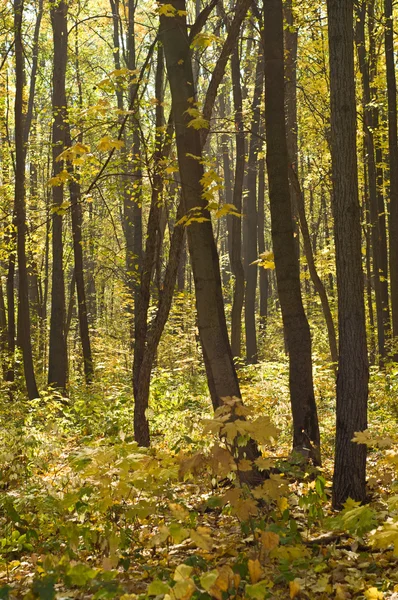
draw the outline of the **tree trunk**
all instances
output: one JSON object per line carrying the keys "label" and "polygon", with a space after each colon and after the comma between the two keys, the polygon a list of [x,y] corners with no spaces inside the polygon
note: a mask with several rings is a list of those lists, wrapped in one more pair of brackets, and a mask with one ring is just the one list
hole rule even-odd
{"label": "tree trunk", "polygon": [[[258,239],[258,254],[260,255],[265,252],[265,161],[263,157],[258,160],[258,211],[257,215],[258,219],[257,231]],[[260,327],[263,332],[265,332],[268,313],[269,279],[268,269],[260,268],[259,277],[259,294],[260,296],[259,305]]]}
{"label": "tree trunk", "polygon": [[304,250],[311,279],[320,299],[327,328],[331,360],[336,366],[338,361],[338,354],[335,328],[328,298],[325,287],[317,272],[316,267],[308,224],[305,211],[305,206],[304,197],[300,185],[297,174],[291,165],[289,172],[292,190],[295,196],[295,204],[297,209],[303,241]]}
{"label": "tree trunk", "polygon": [[[242,226],[241,217],[231,216],[230,224],[231,234],[230,252],[231,269],[235,278],[234,285],[231,319],[231,349],[234,357],[241,357],[242,312],[244,299],[245,279],[241,256],[242,252]],[[242,213],[242,200],[245,163],[245,139],[242,109],[242,94],[240,78],[240,64],[237,43],[233,51],[231,61],[235,130],[235,143],[236,147],[235,158],[235,175],[232,202],[240,216]],[[229,166],[229,157],[225,156],[226,152],[224,150],[224,169]],[[228,177],[228,168],[223,176]]]}
{"label": "tree trunk", "polygon": [[366,6],[367,2],[363,1],[356,9],[356,41],[359,65],[361,74],[363,93],[362,103],[363,107],[363,118],[365,149],[365,157],[368,175],[369,207],[371,241],[373,264],[373,276],[376,304],[377,326],[378,352],[381,359],[385,357],[385,342],[387,333],[386,328],[385,312],[383,306],[381,272],[380,239],[377,189],[377,178],[375,158],[374,135],[375,126],[374,119],[374,110],[371,105],[371,99],[369,64],[365,43],[365,26]]}
{"label": "tree trunk", "polygon": [[363,501],[366,495],[366,446],[351,442],[355,432],[365,430],[367,425],[368,371],[362,266],[360,209],[358,194],[356,139],[356,109],[354,67],[353,0],[327,0],[329,41],[331,104],[331,133],[334,223],[336,258],[339,323],[339,361],[337,387],[335,464],[333,482],[333,506],[340,507],[348,497]]}
{"label": "tree trunk", "polygon": [[15,93],[15,156],[16,160],[15,177],[15,194],[14,205],[15,223],[17,230],[17,251],[19,280],[18,313],[18,327],[23,357],[24,374],[29,398],[33,399],[39,396],[35,378],[32,354],[28,278],[26,255],[26,213],[25,190],[25,165],[26,153],[24,145],[23,91],[24,83],[24,64],[21,27],[22,28],[23,0],[16,0],[14,6],[16,88]]}
{"label": "tree trunk", "polygon": [[261,115],[260,107],[264,83],[263,50],[261,46],[258,54],[256,68],[254,89],[252,103],[252,119],[250,128],[251,134],[250,138],[248,166],[247,185],[246,217],[247,223],[246,266],[245,270],[247,275],[245,295],[245,319],[246,341],[246,359],[249,364],[257,364],[258,358],[255,311],[258,268],[256,262],[258,257],[257,240],[257,198],[256,189],[258,165],[258,155],[261,145],[259,136]]}
{"label": "tree trunk", "polygon": [[[52,244],[53,259],[52,270],[52,285],[49,354],[48,384],[63,391],[66,391],[67,377],[67,348],[65,332],[65,295],[63,265],[63,244],[62,233],[63,229],[62,204],[64,199],[63,185],[59,183],[53,186],[53,204],[52,225],[53,229]],[[52,140],[53,150],[53,177],[58,177],[63,168],[62,161],[57,161],[58,156],[63,150],[65,143],[65,128],[66,92],[65,85],[67,54],[67,6],[64,0],[51,6],[51,20],[53,31],[54,48],[53,87],[52,101],[53,111],[53,136]]]}
{"label": "tree trunk", "polygon": [[272,236],[278,292],[289,353],[289,380],[294,432],[293,437],[293,447],[312,447],[314,462],[320,463],[320,437],[313,385],[310,329],[304,311],[301,295],[298,258],[296,253],[293,230],[288,171],[288,153],[286,135],[284,98],[283,23],[282,0],[264,0],[265,95],[266,93],[265,112],[267,151],[267,161],[271,215]]}
{"label": "tree trunk", "polygon": [[210,217],[203,194],[203,188],[201,182],[204,172],[201,160],[201,141],[199,131],[187,125],[191,119],[187,111],[191,106],[191,99],[194,94],[192,67],[189,49],[184,0],[173,0],[172,5],[180,13],[172,17],[160,16],[160,35],[164,48],[172,98],[172,107],[176,132],[177,149],[184,209],[189,218],[194,208],[204,222],[192,221],[187,228],[188,240],[195,285],[199,332],[204,356],[208,381],[214,408],[218,407],[226,396],[241,396],[228,338],[222,293],[219,263]]}
{"label": "tree trunk", "polygon": [[[385,45],[388,112],[389,167],[390,190],[389,217],[389,231],[390,253],[389,260],[392,318],[392,331],[394,339],[394,344],[398,342],[395,338],[398,338],[398,139],[396,85],[394,54],[393,25],[392,8],[392,0],[384,0],[385,24]],[[394,359],[398,361],[398,350],[394,347]]]}

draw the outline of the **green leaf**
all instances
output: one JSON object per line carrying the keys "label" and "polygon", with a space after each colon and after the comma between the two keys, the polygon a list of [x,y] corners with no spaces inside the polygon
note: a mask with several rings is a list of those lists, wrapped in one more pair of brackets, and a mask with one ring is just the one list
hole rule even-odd
{"label": "green leaf", "polygon": [[11,589],[11,587],[7,585],[0,587],[0,600],[8,600],[9,596],[9,592]]}
{"label": "green leaf", "polygon": [[155,580],[149,584],[147,591],[147,595],[150,596],[156,596],[168,593],[170,589],[170,587],[165,583],[159,580]]}
{"label": "green leaf", "polygon": [[218,570],[214,570],[204,574],[200,577],[200,582],[201,586],[205,591],[209,591],[209,590],[215,583],[219,575]]}
{"label": "green leaf", "polygon": [[55,597],[55,591],[54,587],[55,581],[55,577],[51,576],[52,575],[48,575],[42,578],[38,579],[33,582],[32,589],[33,593],[41,600],[53,600]]}
{"label": "green leaf", "polygon": [[257,600],[264,600],[268,592],[269,588],[269,581],[264,580],[252,585],[247,583],[245,590],[245,595],[250,598]]}

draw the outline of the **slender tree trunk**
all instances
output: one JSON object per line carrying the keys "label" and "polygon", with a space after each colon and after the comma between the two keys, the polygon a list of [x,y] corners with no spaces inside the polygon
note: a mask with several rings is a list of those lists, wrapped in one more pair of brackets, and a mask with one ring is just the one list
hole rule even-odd
{"label": "slender tree trunk", "polygon": [[39,396],[35,377],[31,341],[31,332],[28,279],[26,255],[26,213],[25,190],[25,171],[26,153],[24,145],[23,89],[24,83],[24,64],[21,27],[22,27],[23,5],[23,0],[16,0],[14,4],[15,50],[16,89],[15,94],[15,155],[16,159],[15,180],[15,194],[14,205],[15,223],[17,230],[17,252],[19,279],[18,312],[18,326],[23,357],[24,372],[28,395],[31,400]]}
{"label": "slender tree trunk", "polygon": [[330,352],[332,362],[337,365],[338,359],[338,354],[335,328],[328,298],[325,287],[317,272],[311,241],[309,229],[305,211],[305,204],[303,195],[296,172],[290,167],[289,172],[292,190],[295,196],[295,204],[297,209],[303,241],[304,249],[310,276],[316,291],[319,296],[321,303],[327,328]]}
{"label": "slender tree trunk", "polygon": [[258,268],[256,262],[258,257],[257,240],[257,192],[256,188],[258,167],[258,155],[261,145],[259,136],[261,115],[260,107],[264,83],[263,51],[261,46],[258,54],[256,68],[254,89],[252,103],[252,115],[248,165],[246,213],[248,237],[247,241],[246,268],[247,277],[245,293],[245,319],[246,341],[246,358],[248,363],[255,364],[258,360],[258,356],[255,311]]}
{"label": "slender tree trunk", "polygon": [[373,280],[375,292],[377,321],[378,354],[381,359],[385,357],[385,340],[387,334],[384,308],[383,306],[381,272],[380,239],[377,188],[377,178],[375,158],[374,136],[373,134],[375,126],[374,119],[374,111],[371,105],[371,98],[369,66],[365,43],[365,26],[366,6],[367,2],[363,1],[356,11],[356,43],[362,82],[363,94],[362,100],[364,125],[365,157],[368,175],[369,207],[371,241],[373,264]]}
{"label": "slender tree trunk", "polygon": [[358,192],[356,141],[356,107],[354,69],[353,1],[327,0],[329,41],[331,104],[331,122],[333,198],[339,321],[339,360],[337,386],[335,465],[333,481],[333,505],[339,508],[348,497],[363,501],[366,495],[366,446],[351,442],[355,432],[364,430],[367,426],[368,370],[362,267],[360,211]]}
{"label": "slender tree trunk", "polygon": [[[392,318],[392,331],[395,345],[398,341],[394,338],[398,338],[398,138],[396,84],[393,31],[392,0],[384,0],[385,24],[385,44],[388,114],[389,165],[390,198],[389,209],[389,232],[390,254],[389,260]],[[394,357],[397,362],[398,359],[398,350],[394,347]]]}
{"label": "slender tree trunk", "polygon": [[[259,256],[265,252],[265,160],[263,157],[258,160],[258,224],[257,228],[258,242],[258,250]],[[259,277],[259,293],[260,295],[259,306],[260,326],[263,332],[265,332],[268,313],[269,279],[268,269],[260,268]]]}
{"label": "slender tree trunk", "polygon": [[312,447],[314,462],[320,463],[320,439],[317,412],[314,394],[312,372],[311,340],[309,327],[303,307],[300,286],[299,267],[293,232],[288,170],[288,153],[286,135],[284,97],[283,23],[282,0],[264,0],[264,43],[265,65],[265,114],[267,149],[267,163],[271,214],[272,236],[278,292],[289,353],[289,374],[290,394],[293,418],[293,445],[300,447]]}
{"label": "slender tree trunk", "polygon": [[[163,183],[161,171],[161,161],[164,157],[162,145],[163,140],[162,129],[164,125],[163,97],[164,77],[164,67],[163,48],[159,44],[157,55],[157,63],[155,89],[156,105],[156,123],[154,169],[150,210],[147,229],[145,254],[141,274],[140,286],[136,295],[135,312],[135,333],[133,379],[133,385],[135,402],[134,411],[134,426],[135,438],[140,446],[149,446],[150,441],[148,420],[145,414],[148,405],[150,376],[157,347],[151,349],[152,360],[148,362],[147,371],[141,373],[145,354],[149,352],[147,346],[148,324],[148,312],[150,301],[152,276],[155,268],[156,252],[159,241],[159,234]],[[175,278],[171,283],[173,292],[175,282]]]}
{"label": "slender tree trunk", "polygon": [[[231,346],[233,357],[241,357],[242,312],[244,299],[245,281],[244,271],[241,257],[242,251],[242,228],[241,217],[231,216],[230,226],[231,230],[231,250],[230,259],[232,272],[235,278],[233,296],[231,320]],[[242,201],[245,160],[245,139],[242,110],[242,94],[240,76],[240,65],[238,48],[236,44],[232,54],[231,63],[235,127],[235,143],[236,147],[235,158],[235,174],[232,201],[238,213],[242,214]],[[229,157],[224,156],[224,170],[229,164]]]}
{"label": "slender tree trunk", "polygon": [[[52,243],[52,251],[53,255],[52,272],[51,314],[50,327],[49,352],[48,384],[65,392],[67,383],[67,348],[65,332],[65,294],[63,264],[63,220],[61,206],[64,200],[63,185],[58,184],[53,186]],[[52,101],[53,109],[53,137],[52,141],[53,149],[53,177],[58,177],[63,168],[62,161],[57,160],[65,145],[65,128],[66,92],[65,85],[67,54],[67,6],[64,0],[51,6],[51,20],[53,31],[54,48],[53,89]]]}

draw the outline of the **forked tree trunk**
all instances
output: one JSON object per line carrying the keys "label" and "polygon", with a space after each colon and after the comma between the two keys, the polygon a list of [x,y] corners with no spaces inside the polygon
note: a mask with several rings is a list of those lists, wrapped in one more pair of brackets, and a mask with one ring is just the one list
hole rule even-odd
{"label": "forked tree trunk", "polygon": [[367,426],[368,369],[362,268],[360,208],[358,194],[356,139],[356,108],[354,67],[353,0],[327,0],[328,18],[330,74],[331,102],[331,136],[334,221],[339,323],[339,359],[337,385],[335,463],[333,482],[333,505],[339,508],[349,497],[363,502],[366,495],[366,446],[351,442],[355,432],[364,430]]}
{"label": "forked tree trunk", "polygon": [[298,258],[296,253],[291,214],[291,203],[288,172],[288,155],[286,135],[284,101],[284,69],[282,0],[264,0],[264,43],[265,65],[265,114],[267,149],[267,163],[270,199],[272,236],[278,292],[289,353],[289,380],[294,432],[292,445],[302,447],[312,446],[314,461],[320,463],[320,439],[317,412],[314,395],[312,371],[311,340],[309,326],[304,311],[301,295]]}
{"label": "forked tree trunk", "polygon": [[203,222],[193,221],[187,228],[188,241],[194,277],[198,318],[198,325],[212,401],[215,408],[221,404],[223,396],[240,396],[240,391],[229,342],[224,310],[218,254],[214,239],[210,215],[206,207],[207,202],[203,197],[203,188],[201,182],[204,172],[201,160],[201,141],[199,131],[188,125],[191,118],[188,113],[194,91],[192,68],[188,40],[184,0],[173,0],[172,5],[176,10],[176,15],[172,17],[160,16],[160,35],[165,51],[166,63],[172,98],[172,107],[175,125],[178,158],[184,207],[186,214],[192,216],[191,210],[199,211],[200,218]]}

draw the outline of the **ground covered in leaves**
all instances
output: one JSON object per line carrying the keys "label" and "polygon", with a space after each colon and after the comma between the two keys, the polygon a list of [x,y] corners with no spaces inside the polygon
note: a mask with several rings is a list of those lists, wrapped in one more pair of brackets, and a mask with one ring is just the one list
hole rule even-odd
{"label": "ground covered in leaves", "polygon": [[[368,471],[369,504],[361,507],[350,499],[341,513],[332,512],[330,503],[334,429],[333,372],[320,362],[315,374],[323,447],[323,468],[316,470],[299,455],[290,454],[290,419],[286,367],[279,363],[265,363],[242,372],[245,407],[231,398],[217,414],[212,416],[203,375],[158,372],[154,377],[151,420],[154,446],[148,450],[137,448],[132,435],[132,407],[128,384],[98,385],[89,392],[72,393],[69,400],[50,393],[33,402],[20,398],[2,400],[0,423],[0,599],[124,599],[207,600],[285,598],[398,599],[398,483],[397,404],[398,374],[392,367],[383,372],[373,371],[371,383],[369,431],[358,435],[358,441],[369,446]],[[252,464],[242,451],[249,437],[256,440],[263,452]],[[250,488],[243,483],[253,469],[267,475]]]}

